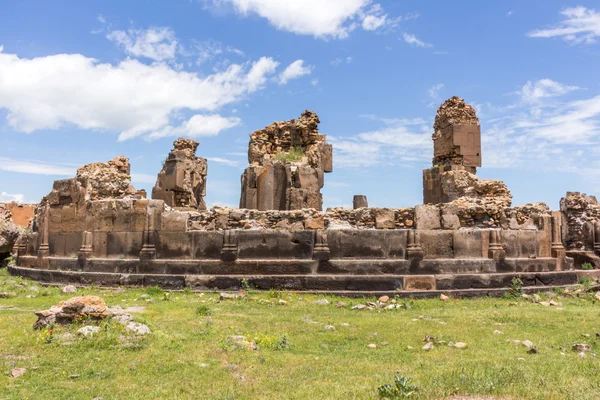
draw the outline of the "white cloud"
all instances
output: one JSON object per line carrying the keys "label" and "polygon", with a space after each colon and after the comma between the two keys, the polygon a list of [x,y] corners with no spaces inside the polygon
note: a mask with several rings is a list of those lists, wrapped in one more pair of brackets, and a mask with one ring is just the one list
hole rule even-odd
{"label": "white cloud", "polygon": [[318,86],[319,83],[319,79],[317,78],[311,80],[311,85],[314,86]]}
{"label": "white cloud", "polygon": [[348,56],[344,59],[338,57],[331,61],[330,62],[331,65],[336,66],[342,63],[350,64],[353,60],[354,59],[350,56]]}
{"label": "white cloud", "polygon": [[219,157],[207,157],[207,160],[210,161],[226,165],[234,167],[239,165],[239,162],[237,161]]}
{"label": "white cloud", "polygon": [[152,132],[148,137],[150,140],[164,137],[173,136],[197,137],[204,136],[213,136],[218,135],[221,131],[240,125],[241,121],[238,117],[232,117],[226,118],[216,114],[210,115],[204,115],[198,114],[193,116],[187,121],[175,127],[170,125],[166,126],[159,130]]}
{"label": "white cloud", "polygon": [[318,38],[345,38],[360,25],[366,30],[374,30],[382,27],[387,21],[380,4],[372,4],[372,0],[338,0],[334,1],[310,0],[211,0],[216,5],[230,5],[240,14],[246,16],[250,14],[256,14],[266,19],[277,29],[303,35],[311,35]]}
{"label": "white cloud", "polygon": [[78,167],[60,164],[51,164],[35,160],[11,159],[13,158],[0,157],[0,170],[2,171],[45,175],[68,176],[74,176],[77,168]]}
{"label": "white cloud", "polygon": [[566,18],[556,26],[550,28],[535,30],[528,33],[528,37],[541,38],[561,37],[566,41],[577,44],[582,43],[590,44],[595,42],[596,38],[600,36],[600,12],[580,6],[563,9],[560,13]]}
{"label": "white cloud", "polygon": [[180,110],[206,111],[213,112],[224,105],[241,100],[246,96],[263,88],[269,78],[276,70],[278,63],[271,58],[263,57],[253,63],[233,64],[221,72],[201,77],[194,73],[176,70],[163,63],[145,64],[129,58],[115,65],[100,63],[96,60],[79,54],[64,54],[26,59],[0,52],[0,108],[8,109],[7,122],[13,129],[27,133],[42,129],[58,129],[68,124],[84,129],[106,130],[120,132],[119,141],[163,130],[169,126],[171,116]]}
{"label": "white cloud", "polygon": [[431,87],[428,91],[429,95],[432,99],[437,100],[439,99],[439,91],[444,88],[444,84],[442,82]]}
{"label": "white cloud", "polygon": [[328,136],[333,144],[335,154],[334,158],[336,167],[351,168],[401,163],[423,162],[431,157],[432,146],[430,130],[421,119],[397,119],[381,118],[371,115],[362,115],[362,117],[378,121],[384,124],[383,128],[357,134],[347,138]]}
{"label": "white cloud", "polygon": [[519,92],[523,100],[529,102],[535,102],[544,98],[560,96],[580,88],[576,86],[570,86],[559,83],[550,79],[542,79],[535,82],[528,81]]}
{"label": "white cloud", "polygon": [[9,202],[23,203],[24,201],[25,195],[23,194],[10,194],[6,192],[0,192],[0,203],[11,203]]}
{"label": "white cloud", "polygon": [[407,43],[412,46],[421,47],[432,47],[432,45],[424,42],[418,39],[415,35],[406,33],[403,33],[402,36],[403,40]]}
{"label": "white cloud", "polygon": [[380,16],[372,15],[368,15],[363,19],[362,23],[362,27],[364,30],[371,31],[376,30],[381,27],[384,26],[386,21],[387,15]]}
{"label": "white cloud", "polygon": [[130,29],[127,31],[118,30],[110,32],[106,37],[110,40],[115,42],[127,53],[135,57],[143,57],[158,61],[174,59],[176,55],[178,43],[175,36],[175,32],[167,27],[157,27],[145,30],[139,29]]}
{"label": "white cloud", "polygon": [[513,15],[514,13],[515,12],[511,10],[512,11],[508,11],[506,14],[506,17],[509,17]]}
{"label": "white cloud", "polygon": [[296,60],[287,67],[279,76],[279,83],[283,85],[284,84],[291,80],[296,79],[302,76],[311,74],[314,67],[312,66],[304,66],[304,60]]}

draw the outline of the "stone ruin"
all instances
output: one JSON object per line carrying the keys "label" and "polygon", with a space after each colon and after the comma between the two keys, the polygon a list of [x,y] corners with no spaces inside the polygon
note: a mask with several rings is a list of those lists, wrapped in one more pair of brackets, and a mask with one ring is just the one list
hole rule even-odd
{"label": "stone ruin", "polygon": [[4,204],[0,204],[0,267],[4,259],[10,256],[14,244],[17,240],[21,233],[21,229],[15,224],[13,222],[11,218],[12,214],[10,210]]}
{"label": "stone ruin", "polygon": [[152,191],[152,198],[155,199],[163,200],[167,206],[181,208],[186,208],[198,210],[206,210],[206,205],[204,199],[206,192],[207,160],[204,158],[196,157],[195,153],[199,143],[193,140],[179,138],[173,143],[174,147],[167,157],[161,170],[158,175],[157,181]]}
{"label": "stone ruin", "polygon": [[326,143],[326,136],[318,132],[319,117],[313,111],[304,111],[300,118],[281,122],[275,122],[263,129],[253,132],[250,136],[248,155],[249,166],[244,172],[241,179],[242,187],[240,202],[240,208],[263,210],[296,210],[306,208],[322,209],[322,197],[320,190],[324,184],[324,173],[332,172],[332,146]]}
{"label": "stone ruin", "polygon": [[578,283],[581,276],[597,277],[599,271],[582,270],[582,263],[600,253],[600,207],[594,198],[570,193],[561,204],[561,212],[553,212],[543,203],[513,207],[511,193],[501,181],[478,179],[475,169],[481,165],[480,128],[474,109],[456,96],[441,105],[435,122],[433,167],[423,172],[424,204],[406,208],[370,208],[364,196],[356,195],[353,209],[333,208],[321,212],[323,173],[332,171],[332,151],[324,135],[318,134],[318,116],[307,110],[299,119],[272,124],[250,135],[249,166],[242,176],[242,194],[239,209],[220,207],[204,210],[206,160],[194,156],[198,143],[178,138],[158,177],[151,200],[130,186],[129,163],[123,158],[82,167],[75,178],[55,182],[51,193],[42,199],[30,229],[12,248],[16,266],[9,266],[9,272],[43,281],[104,285],[161,286],[168,289],[238,289],[246,285],[259,289],[307,290],[352,295],[396,294],[403,291],[414,297],[438,295],[442,292],[470,295],[497,294],[509,289],[514,278],[519,278],[527,290]]}

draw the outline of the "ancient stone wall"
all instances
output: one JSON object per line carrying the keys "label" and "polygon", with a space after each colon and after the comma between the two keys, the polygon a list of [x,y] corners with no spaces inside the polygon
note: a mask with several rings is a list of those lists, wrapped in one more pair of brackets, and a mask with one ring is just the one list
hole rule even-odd
{"label": "ancient stone wall", "polygon": [[207,160],[196,156],[196,150],[199,144],[198,142],[189,139],[179,138],[174,143],[174,149],[169,153],[161,171],[159,172],[157,181],[152,191],[152,198],[157,199],[164,200],[167,205],[171,207],[181,207],[202,210],[206,209],[204,198],[206,194]]}
{"label": "ancient stone wall", "polygon": [[[594,232],[593,225],[600,220],[600,206],[595,196],[591,196],[578,192],[567,192],[566,196],[560,200],[560,210],[563,216],[563,239],[568,250],[586,250],[590,251],[594,249]],[[595,239],[600,242],[600,237]]]}
{"label": "ancient stone wall", "polygon": [[332,146],[326,143],[326,136],[318,133],[319,118],[313,111],[305,111],[300,118],[281,122],[275,122],[263,129],[253,132],[250,136],[248,159],[250,164],[241,177],[241,187],[240,208],[264,210],[293,210],[307,208],[322,209],[322,197],[320,190],[324,184],[324,173],[332,172]]}
{"label": "ancient stone wall", "polygon": [[10,254],[14,245],[22,231],[12,220],[12,214],[8,207],[3,204],[0,204],[0,265],[5,256]]}
{"label": "ancient stone wall", "polygon": [[0,203],[0,207],[3,207],[12,213],[11,218],[12,222],[18,226],[23,227],[28,227],[35,214],[35,209],[38,204],[27,204],[12,202],[8,203]]}

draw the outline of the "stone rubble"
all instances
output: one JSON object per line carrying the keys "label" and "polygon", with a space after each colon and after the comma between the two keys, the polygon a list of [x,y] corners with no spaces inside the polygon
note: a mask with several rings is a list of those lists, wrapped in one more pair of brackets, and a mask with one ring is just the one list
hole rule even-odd
{"label": "stone rubble", "polygon": [[128,158],[122,156],[118,156],[106,163],[102,162],[97,162],[85,165],[81,167],[77,170],[76,178],[85,191],[86,200],[99,200],[104,199],[134,197],[137,193],[136,189],[131,185],[130,164]]}

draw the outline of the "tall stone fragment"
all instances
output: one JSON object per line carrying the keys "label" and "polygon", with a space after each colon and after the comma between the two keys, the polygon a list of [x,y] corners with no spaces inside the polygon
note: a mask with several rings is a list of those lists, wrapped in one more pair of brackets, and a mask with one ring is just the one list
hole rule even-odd
{"label": "tall stone fragment", "polygon": [[481,166],[481,152],[480,125],[474,108],[462,99],[454,96],[443,103],[439,108],[433,125],[434,131],[432,137],[434,144],[433,168],[428,169],[423,171],[423,192],[425,204],[449,203],[460,199],[464,200],[471,199],[480,203],[493,203],[494,207],[510,207],[512,200],[512,195],[504,183],[497,180],[481,180],[475,175],[477,166]]}
{"label": "tall stone fragment", "polygon": [[593,250],[595,234],[592,227],[595,222],[600,221],[600,206],[595,196],[591,196],[578,192],[567,192],[566,196],[560,200],[560,210],[562,214],[563,226],[563,237],[568,250]]}
{"label": "tall stone fragment", "polygon": [[203,198],[206,194],[207,159],[196,157],[195,153],[199,143],[189,139],[179,138],[174,143],[174,147],[168,155],[162,169],[158,175],[157,181],[152,191],[152,199],[164,200],[166,205],[173,207],[191,208],[201,210],[206,210],[206,205]]}
{"label": "tall stone fragment", "polygon": [[304,111],[300,118],[281,122],[275,122],[265,128],[251,133],[248,156],[250,165],[243,174],[241,180],[242,188],[240,202],[240,208],[264,210],[292,210],[306,208],[322,209],[322,197],[320,190],[324,184],[324,173],[332,172],[332,146],[326,143],[326,136],[318,133],[319,118],[313,111]]}

